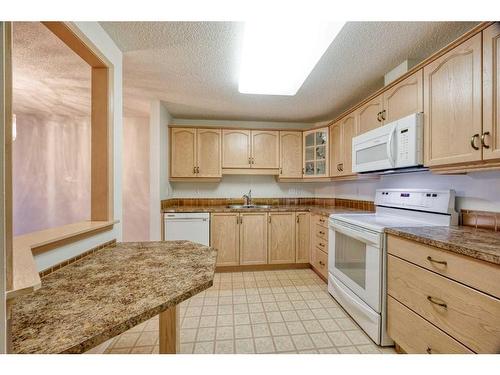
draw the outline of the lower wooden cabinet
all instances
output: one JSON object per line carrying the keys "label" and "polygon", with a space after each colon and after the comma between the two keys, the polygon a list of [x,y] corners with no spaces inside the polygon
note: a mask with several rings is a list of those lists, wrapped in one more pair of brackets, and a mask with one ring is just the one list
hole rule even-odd
{"label": "lower wooden cabinet", "polygon": [[269,264],[273,264],[294,263],[296,258],[295,247],[295,214],[292,212],[274,212],[269,214],[268,242],[269,250]]}
{"label": "lower wooden cabinet", "polygon": [[296,256],[295,263],[309,263],[310,261],[311,244],[310,239],[310,213],[306,212],[296,212],[295,238],[295,251]]}
{"label": "lower wooden cabinet", "polygon": [[312,249],[312,265],[326,280],[328,277],[328,254],[324,252],[316,247]]}
{"label": "lower wooden cabinet", "polygon": [[240,254],[239,249],[240,236],[239,221],[239,213],[213,213],[211,216],[211,246],[218,250],[217,263],[218,266],[234,266],[239,265],[239,258]]}
{"label": "lower wooden cabinet", "polygon": [[267,235],[268,229],[267,223],[268,213],[263,213],[254,212],[252,213],[240,213],[240,265],[256,265],[267,264],[268,256],[267,257],[268,247]]}

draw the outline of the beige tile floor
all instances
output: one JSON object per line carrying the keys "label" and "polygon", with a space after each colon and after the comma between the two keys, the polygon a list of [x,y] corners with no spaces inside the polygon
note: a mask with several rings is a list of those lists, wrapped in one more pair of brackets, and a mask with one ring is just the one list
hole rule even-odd
{"label": "beige tile floor", "polygon": [[[295,270],[225,273],[216,274],[213,287],[191,298],[180,305],[181,332],[180,343],[181,353],[365,353],[394,353],[393,348],[381,348],[375,345],[328,293],[326,284],[311,269]],[[119,353],[158,353],[158,316],[112,339],[92,352]]]}

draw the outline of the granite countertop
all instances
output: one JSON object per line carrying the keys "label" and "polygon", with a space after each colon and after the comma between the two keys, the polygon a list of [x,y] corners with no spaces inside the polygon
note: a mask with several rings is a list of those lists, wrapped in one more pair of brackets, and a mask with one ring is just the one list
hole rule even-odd
{"label": "granite countertop", "polygon": [[357,212],[356,213],[370,212],[363,210],[338,206],[326,206],[304,205],[273,205],[268,208],[248,208],[240,209],[230,208],[225,205],[217,205],[213,206],[173,206],[162,209],[162,213],[187,212],[287,212],[294,211],[303,212],[305,211],[317,214],[328,216],[332,214],[349,213]]}
{"label": "granite countertop", "polygon": [[50,274],[43,278],[42,288],[14,299],[12,313],[12,353],[80,353],[84,352],[204,290],[213,285],[217,251],[209,247],[187,241],[119,243],[110,246]]}
{"label": "granite countertop", "polygon": [[426,227],[407,227],[387,228],[386,232],[394,235],[435,247],[496,264],[500,264],[500,232],[498,232],[465,226],[452,226],[448,227],[440,226],[438,227],[432,226]]}

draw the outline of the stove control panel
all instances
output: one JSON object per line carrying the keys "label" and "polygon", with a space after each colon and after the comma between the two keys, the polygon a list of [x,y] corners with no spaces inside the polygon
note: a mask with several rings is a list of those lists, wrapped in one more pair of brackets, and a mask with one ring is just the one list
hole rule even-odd
{"label": "stove control panel", "polygon": [[455,194],[454,190],[441,190],[419,189],[378,189],[376,192],[375,201],[375,205],[380,206],[399,208],[430,212],[451,214],[451,213],[455,212]]}

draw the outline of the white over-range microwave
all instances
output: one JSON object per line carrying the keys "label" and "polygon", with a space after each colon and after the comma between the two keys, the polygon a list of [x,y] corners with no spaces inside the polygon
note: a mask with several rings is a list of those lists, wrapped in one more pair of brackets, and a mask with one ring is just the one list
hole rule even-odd
{"label": "white over-range microwave", "polygon": [[423,113],[415,113],[388,124],[360,135],[353,138],[352,145],[352,170],[357,173],[383,171],[419,167],[423,166]]}

